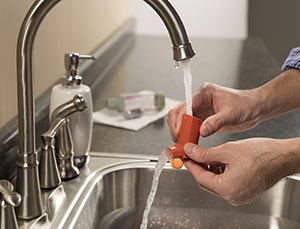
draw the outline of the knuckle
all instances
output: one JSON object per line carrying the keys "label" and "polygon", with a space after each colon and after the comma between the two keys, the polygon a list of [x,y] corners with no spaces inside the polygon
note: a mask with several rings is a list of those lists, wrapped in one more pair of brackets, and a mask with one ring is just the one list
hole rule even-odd
{"label": "knuckle", "polygon": [[200,86],[200,89],[205,90],[209,90],[214,88],[215,86],[216,85],[210,82],[206,82]]}
{"label": "knuckle", "polygon": [[239,142],[237,141],[229,141],[223,144],[218,146],[220,150],[221,151],[226,152],[230,152],[235,150],[237,144],[239,144]]}
{"label": "knuckle", "polygon": [[209,124],[212,128],[217,130],[223,127],[223,123],[222,122],[219,118],[215,116],[211,116],[209,122]]}

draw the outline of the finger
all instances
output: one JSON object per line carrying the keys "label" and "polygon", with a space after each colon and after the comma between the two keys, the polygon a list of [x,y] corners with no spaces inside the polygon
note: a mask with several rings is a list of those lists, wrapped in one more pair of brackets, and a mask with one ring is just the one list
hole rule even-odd
{"label": "finger", "polygon": [[204,168],[194,161],[187,159],[189,160],[184,160],[184,164],[187,169],[189,170],[196,180],[198,184],[199,187],[206,191],[215,195],[219,197],[223,197],[222,196],[217,190],[218,189],[212,188],[216,185],[213,185],[213,179],[214,181],[216,176],[215,174],[204,169]]}
{"label": "finger", "polygon": [[169,125],[169,130],[171,134],[172,138],[176,143],[179,134],[179,130],[181,123],[182,116],[185,112],[185,102],[182,102],[169,111],[168,118],[167,120]]}
{"label": "finger", "polygon": [[200,132],[201,136],[206,137],[207,137],[215,133],[224,126],[225,126],[228,121],[228,119],[231,117],[227,117],[228,115],[228,113],[227,112],[223,110],[224,111],[219,111],[219,112],[211,116],[206,119],[205,120],[200,128]]}
{"label": "finger", "polygon": [[[223,181],[227,179],[227,174],[229,171],[229,167],[225,167],[226,163],[224,163],[226,160],[226,153],[223,152],[214,148],[205,148],[191,143],[187,143],[184,148],[186,153],[190,158],[192,160],[185,160],[184,163],[185,165],[195,178],[198,184],[206,188],[205,190],[220,197],[224,198],[224,193],[227,189],[223,187],[227,183]],[[219,174],[204,169],[199,163],[210,163],[212,162],[217,162],[222,164],[222,169],[223,171]],[[195,151],[189,155],[188,151]],[[214,163],[211,164],[215,165]]]}
{"label": "finger", "polygon": [[208,163],[217,162],[222,164],[226,164],[226,153],[224,153],[220,150],[216,150],[216,147],[210,148],[203,147],[192,143],[186,143],[184,147],[184,150],[188,157],[195,161],[199,163]]}
{"label": "finger", "polygon": [[173,129],[173,125],[174,125],[176,124],[172,124],[172,120],[168,115],[167,120],[168,126],[170,135],[171,135],[173,141],[176,143],[178,142],[178,138],[176,137]]}
{"label": "finger", "polygon": [[182,107],[182,108],[178,114],[176,121],[176,136],[179,136],[180,126],[181,128],[182,117],[186,112],[186,106]]}
{"label": "finger", "polygon": [[168,124],[169,131],[174,142],[177,142],[176,127],[176,123],[178,114],[180,110],[180,104],[179,104],[169,111],[167,120]]}

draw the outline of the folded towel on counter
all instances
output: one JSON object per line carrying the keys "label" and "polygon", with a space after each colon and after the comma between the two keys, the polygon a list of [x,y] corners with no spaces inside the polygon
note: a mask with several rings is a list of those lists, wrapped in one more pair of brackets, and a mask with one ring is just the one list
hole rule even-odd
{"label": "folded towel on counter", "polygon": [[[95,123],[108,125],[125,129],[137,131],[151,123],[167,115],[170,109],[171,109],[175,106],[181,102],[182,101],[175,100],[165,97],[165,104],[164,108],[160,111],[154,110],[156,111],[144,111],[142,116],[138,118],[132,119],[127,119],[119,112],[115,110],[111,110],[106,108],[93,112],[93,122]],[[144,92],[146,91],[141,91]]]}

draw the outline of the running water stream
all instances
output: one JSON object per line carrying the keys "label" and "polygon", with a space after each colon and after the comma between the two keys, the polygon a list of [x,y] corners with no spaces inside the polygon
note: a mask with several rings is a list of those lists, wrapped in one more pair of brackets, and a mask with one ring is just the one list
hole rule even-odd
{"label": "running water stream", "polygon": [[[148,216],[150,212],[152,204],[154,200],[157,191],[159,180],[160,175],[165,165],[173,156],[172,152],[169,148],[165,148],[162,152],[159,157],[158,161],[155,167],[151,188],[149,195],[147,199],[147,204],[143,214],[143,217],[140,229],[146,229],[148,224]],[[186,101],[186,112],[187,114],[192,116],[193,115],[192,108],[192,76],[190,68],[190,59],[188,59],[180,62],[182,65],[184,77],[184,82]]]}
{"label": "running water stream", "polygon": [[165,165],[172,157],[172,152],[169,148],[165,148],[160,155],[157,163],[155,167],[154,174],[151,187],[150,193],[147,199],[147,204],[143,214],[143,219],[141,224],[140,229],[145,229],[147,228],[148,220],[148,216],[157,191],[159,180],[160,175]]}
{"label": "running water stream", "polygon": [[191,63],[191,59],[187,59],[180,62],[182,65],[184,78],[184,82],[186,101],[186,114],[193,116],[192,107],[192,81],[191,66],[190,61]]}

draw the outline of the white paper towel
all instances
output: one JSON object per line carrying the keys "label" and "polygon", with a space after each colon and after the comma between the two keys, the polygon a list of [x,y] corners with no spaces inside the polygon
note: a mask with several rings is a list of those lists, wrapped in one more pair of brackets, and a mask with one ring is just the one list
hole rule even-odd
{"label": "white paper towel", "polygon": [[[151,123],[167,115],[170,109],[171,109],[175,106],[181,102],[182,101],[175,100],[165,97],[165,107],[160,111],[145,111],[141,117],[139,118],[131,119],[127,119],[119,112],[115,110],[111,110],[106,108],[93,112],[93,119],[94,123],[103,124],[121,128],[137,131]],[[143,91],[139,93],[145,93],[145,91]]]}

